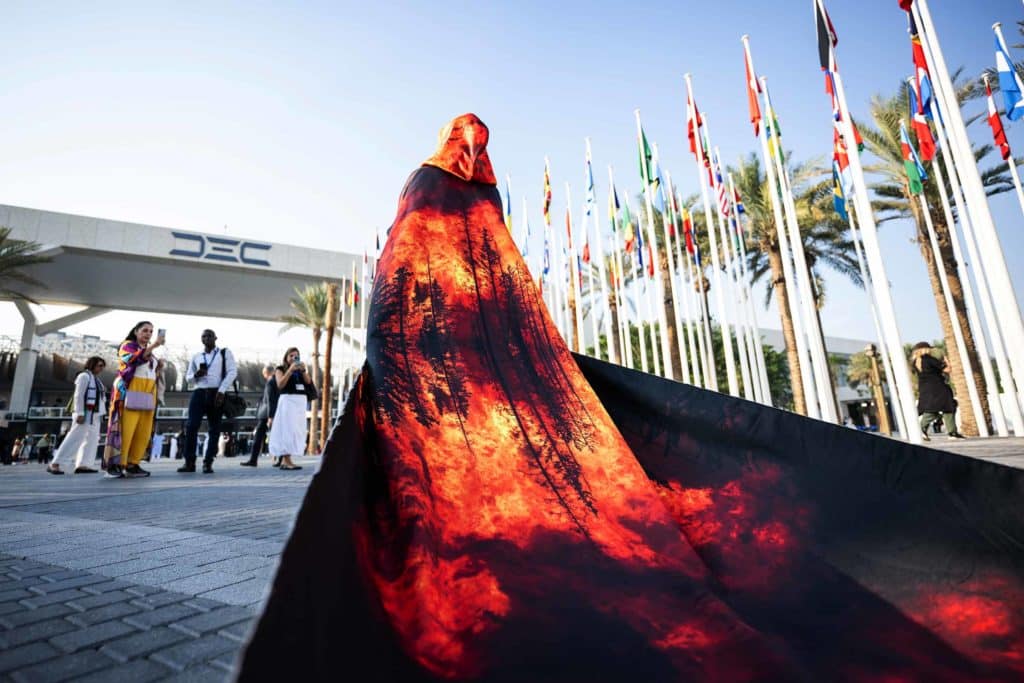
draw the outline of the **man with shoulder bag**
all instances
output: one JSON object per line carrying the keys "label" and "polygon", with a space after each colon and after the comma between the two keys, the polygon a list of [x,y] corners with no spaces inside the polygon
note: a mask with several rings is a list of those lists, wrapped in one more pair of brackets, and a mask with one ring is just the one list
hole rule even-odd
{"label": "man with shoulder bag", "polygon": [[204,350],[193,357],[185,377],[194,386],[189,405],[184,456],[185,464],[176,471],[183,473],[195,472],[195,466],[198,431],[205,416],[209,429],[203,466],[203,473],[213,473],[213,461],[216,454],[227,393],[237,377],[237,367],[235,359],[229,349],[222,349],[216,346],[217,337],[213,330],[207,329],[201,335]]}

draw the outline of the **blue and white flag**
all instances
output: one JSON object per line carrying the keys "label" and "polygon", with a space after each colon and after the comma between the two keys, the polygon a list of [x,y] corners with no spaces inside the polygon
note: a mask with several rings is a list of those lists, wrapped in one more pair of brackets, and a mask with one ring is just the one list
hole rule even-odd
{"label": "blue and white flag", "polygon": [[1016,71],[1007,49],[999,34],[995,33],[996,65],[1001,90],[1003,94],[1007,119],[1014,121],[1024,116],[1024,85]]}

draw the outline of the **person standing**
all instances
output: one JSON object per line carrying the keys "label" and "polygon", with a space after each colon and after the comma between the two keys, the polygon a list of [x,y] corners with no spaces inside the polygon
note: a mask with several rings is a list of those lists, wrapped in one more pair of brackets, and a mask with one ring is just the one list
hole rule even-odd
{"label": "person standing", "polygon": [[275,370],[275,379],[279,392],[277,399],[270,406],[269,416],[270,428],[269,450],[272,456],[280,458],[280,470],[297,470],[302,468],[292,462],[292,456],[304,454],[306,441],[306,416],[309,397],[317,395],[306,366],[301,362],[298,349],[290,348],[285,354],[282,364]]}
{"label": "person standing", "polygon": [[207,329],[201,335],[204,351],[196,354],[191,360],[185,379],[194,385],[189,405],[184,456],[185,462],[177,471],[183,473],[195,472],[195,466],[198,432],[204,416],[209,424],[209,435],[207,439],[203,467],[203,473],[213,473],[213,461],[218,447],[224,398],[227,391],[232,385],[237,375],[237,368],[235,359],[230,351],[216,346],[217,337],[213,330]]}
{"label": "person standing", "polygon": [[50,458],[51,454],[52,443],[49,434],[45,433],[40,438],[36,446],[36,459],[37,463],[47,463]]}
{"label": "person standing", "polygon": [[927,431],[930,424],[941,417],[948,439],[961,439],[966,438],[957,431],[955,420],[956,403],[952,389],[946,381],[950,372],[949,363],[944,359],[940,360],[931,355],[932,346],[927,342],[920,342],[911,349],[911,364],[918,377],[918,411],[920,418],[920,424],[925,440],[930,440]]}
{"label": "person standing", "polygon": [[265,382],[264,391],[257,407],[256,420],[256,428],[254,432],[251,452],[248,460],[239,464],[242,466],[257,466],[259,456],[261,455],[264,447],[269,426],[270,406],[272,402],[276,402],[279,393],[275,372],[275,366],[268,364],[263,367],[263,375]]}
{"label": "person standing", "polygon": [[150,442],[155,420],[157,385],[158,376],[162,370],[163,361],[153,357],[153,351],[165,343],[162,337],[152,341],[154,331],[152,323],[142,320],[131,330],[118,349],[118,373],[113,386],[104,460],[108,478],[129,478],[148,477],[151,473],[141,468],[140,463]]}
{"label": "person standing", "polygon": [[[72,426],[58,448],[47,469],[52,474],[64,474],[61,465],[69,462],[73,456],[75,464],[74,473],[97,473],[96,469],[89,467],[95,460],[100,433],[101,420],[106,411],[105,388],[99,378],[106,366],[105,360],[98,356],[93,356],[86,361],[84,370],[76,377],[72,406]],[[89,459],[85,461],[87,454]]]}

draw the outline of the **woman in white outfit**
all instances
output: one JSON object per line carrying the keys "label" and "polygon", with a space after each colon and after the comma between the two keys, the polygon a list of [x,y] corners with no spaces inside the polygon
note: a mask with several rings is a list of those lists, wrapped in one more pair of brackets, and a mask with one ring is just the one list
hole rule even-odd
{"label": "woman in white outfit", "polygon": [[306,428],[307,406],[309,398],[316,395],[316,391],[306,367],[300,360],[298,348],[290,348],[285,354],[282,365],[276,367],[275,376],[279,392],[276,400],[271,403],[269,413],[270,432],[269,449],[272,456],[280,459],[280,470],[298,470],[302,467],[294,464],[291,458],[305,452],[307,432]]}
{"label": "woman in white outfit", "polygon": [[[75,379],[75,388],[73,400],[73,423],[68,433],[53,457],[46,470],[52,474],[65,474],[60,465],[69,465],[73,457],[76,473],[97,473],[96,469],[89,467],[96,457],[102,419],[106,409],[105,400],[105,388],[99,378],[106,365],[104,359],[94,355],[86,361],[85,368]],[[84,466],[82,461],[88,456]]]}

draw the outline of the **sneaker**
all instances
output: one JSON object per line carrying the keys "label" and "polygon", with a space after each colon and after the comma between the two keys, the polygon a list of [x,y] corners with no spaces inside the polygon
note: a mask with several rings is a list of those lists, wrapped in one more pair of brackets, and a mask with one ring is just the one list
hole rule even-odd
{"label": "sneaker", "polygon": [[966,437],[961,434],[957,432],[947,434],[947,440],[957,440],[966,439]]}
{"label": "sneaker", "polygon": [[196,469],[194,464],[188,465],[190,464],[185,464],[177,469],[177,472],[182,473],[195,473]]}
{"label": "sneaker", "polygon": [[927,433],[922,433],[922,439],[927,442],[932,441]]}
{"label": "sneaker", "polygon": [[89,474],[98,472],[98,470],[94,469],[84,466],[78,466],[74,471],[75,474]]}
{"label": "sneaker", "polygon": [[141,478],[150,476],[150,472],[146,471],[136,464],[128,467],[125,472],[127,478]]}
{"label": "sneaker", "polygon": [[126,478],[122,468],[117,465],[108,465],[105,475],[108,478]]}
{"label": "sneaker", "polygon": [[210,474],[215,473],[213,469],[212,464],[204,464],[202,468],[202,472],[205,474]]}
{"label": "sneaker", "polygon": [[240,466],[252,467],[256,467],[258,463],[251,461],[244,461],[238,464],[240,464]]}

